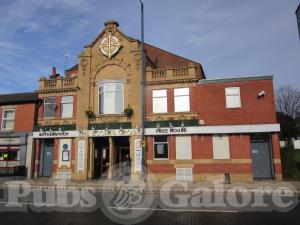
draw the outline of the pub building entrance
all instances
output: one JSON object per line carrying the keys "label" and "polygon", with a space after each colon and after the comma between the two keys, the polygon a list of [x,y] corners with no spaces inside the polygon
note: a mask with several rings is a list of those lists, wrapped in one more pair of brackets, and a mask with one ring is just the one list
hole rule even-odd
{"label": "pub building entrance", "polygon": [[94,158],[94,178],[107,178],[108,174],[109,165],[110,161],[109,162],[110,157],[109,148],[109,138],[105,137],[100,137],[102,138],[95,138]]}
{"label": "pub building entrance", "polygon": [[[94,139],[94,178],[108,179],[109,171],[112,166],[112,179],[121,179],[124,175],[124,163],[126,160],[126,155],[130,155],[130,144],[129,137],[111,137],[111,145],[108,137],[100,137]],[[110,152],[110,148],[112,148],[113,152]]]}

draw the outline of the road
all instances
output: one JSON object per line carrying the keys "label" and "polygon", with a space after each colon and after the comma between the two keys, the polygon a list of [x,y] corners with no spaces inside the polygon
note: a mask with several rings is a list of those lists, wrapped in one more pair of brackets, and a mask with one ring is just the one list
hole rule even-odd
{"label": "road", "polygon": [[[258,196],[254,196],[247,194],[243,196],[239,195],[235,198],[228,197],[224,197],[224,193],[215,194],[211,201],[213,205],[196,204],[200,198],[194,198],[199,195],[191,195],[187,193],[164,193],[160,194],[154,193],[147,193],[141,194],[143,201],[139,202],[139,196],[134,194],[130,201],[135,204],[126,205],[123,200],[127,195],[123,193],[109,192],[94,193],[97,200],[94,205],[87,204],[94,202],[84,194],[80,195],[84,200],[70,207],[65,207],[76,198],[69,194],[64,200],[63,195],[56,193],[56,197],[54,201],[49,196],[52,191],[48,191],[48,198],[46,192],[36,190],[26,196],[24,192],[19,194],[25,197],[20,197],[17,202],[9,200],[13,197],[4,192],[0,198],[0,224],[3,225],[48,225],[72,225],[82,224],[87,225],[139,224],[142,225],[194,225],[199,224],[210,225],[215,225],[219,224],[226,225],[250,225],[259,224],[266,225],[270,224],[275,225],[300,225],[300,205],[298,196],[285,196],[281,198],[282,202],[286,204],[292,201],[293,205],[283,208],[276,207],[273,201],[279,198],[270,195]],[[256,200],[256,205],[259,199],[264,199],[264,206],[260,207],[252,205]],[[241,207],[243,200],[248,199],[252,199],[250,203]],[[42,193],[42,203],[38,197],[38,193]],[[239,207],[235,207],[233,203],[239,203]],[[221,204],[216,204],[216,202],[221,203],[221,200],[226,200]],[[204,199],[205,195],[200,196]],[[212,196],[211,193],[206,196]]]}

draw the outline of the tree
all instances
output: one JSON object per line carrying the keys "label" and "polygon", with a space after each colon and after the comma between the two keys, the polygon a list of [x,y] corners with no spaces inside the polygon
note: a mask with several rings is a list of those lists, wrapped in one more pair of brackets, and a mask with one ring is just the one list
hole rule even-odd
{"label": "tree", "polygon": [[287,85],[279,87],[276,93],[276,111],[283,114],[284,115],[293,118],[291,119],[296,119],[296,118],[300,113],[300,90],[294,88],[289,85]]}

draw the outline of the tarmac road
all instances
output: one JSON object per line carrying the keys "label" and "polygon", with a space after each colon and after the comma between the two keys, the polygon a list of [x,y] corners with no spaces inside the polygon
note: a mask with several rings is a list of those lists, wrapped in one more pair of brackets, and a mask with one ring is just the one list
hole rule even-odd
{"label": "tarmac road", "polygon": [[[254,195],[247,193],[243,194],[215,193],[138,193],[128,194],[128,192],[113,192],[81,193],[77,191],[67,193],[66,189],[60,193],[49,190],[44,191],[40,190],[33,190],[27,193],[27,191],[12,193],[10,197],[6,190],[1,194],[0,192],[0,225],[25,225],[29,224],[36,225],[47,224],[55,225],[82,224],[87,225],[91,224],[108,225],[112,224],[171,225],[220,224],[224,225],[228,224],[233,225],[237,224],[246,225],[263,224],[281,225],[300,224],[300,208],[298,196],[280,196],[269,194]],[[24,196],[15,201],[18,194]],[[285,207],[278,207],[279,203],[283,203]],[[75,196],[81,194],[79,199]]]}

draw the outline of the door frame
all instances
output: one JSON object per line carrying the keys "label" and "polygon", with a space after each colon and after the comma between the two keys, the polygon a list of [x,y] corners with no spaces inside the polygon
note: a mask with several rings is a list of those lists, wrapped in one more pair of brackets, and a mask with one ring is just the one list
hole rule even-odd
{"label": "door frame", "polygon": [[[266,135],[266,136],[265,140],[268,146],[268,152],[270,163],[270,174],[271,174],[270,178],[256,178],[254,175],[254,174],[252,170],[253,179],[256,180],[274,180],[275,178],[275,172],[273,156],[273,151],[272,138],[272,134],[268,133],[257,133],[260,135]],[[253,170],[253,160],[252,145],[252,140],[256,140],[251,138],[251,134],[250,137],[250,149],[251,153],[252,169]],[[254,143],[258,143],[254,141],[253,141]]]}
{"label": "door frame", "polygon": [[40,164],[39,176],[42,177],[53,177],[53,159],[52,161],[52,167],[51,176],[45,176],[44,173],[44,162],[45,156],[44,158],[45,152],[45,144],[47,140],[52,140],[53,142],[53,151],[52,149],[53,158],[54,159],[55,143],[55,139],[43,139],[42,142],[41,147]]}

